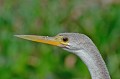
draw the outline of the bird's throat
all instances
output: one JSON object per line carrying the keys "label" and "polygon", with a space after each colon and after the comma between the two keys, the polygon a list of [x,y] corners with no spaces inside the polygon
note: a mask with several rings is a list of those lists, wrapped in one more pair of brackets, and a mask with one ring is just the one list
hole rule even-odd
{"label": "bird's throat", "polygon": [[79,51],[73,52],[78,56],[79,56],[86,65],[88,68],[90,72],[92,79],[110,79],[110,77],[107,69],[102,57],[101,56],[99,52],[94,53],[89,51],[81,50],[77,50]]}

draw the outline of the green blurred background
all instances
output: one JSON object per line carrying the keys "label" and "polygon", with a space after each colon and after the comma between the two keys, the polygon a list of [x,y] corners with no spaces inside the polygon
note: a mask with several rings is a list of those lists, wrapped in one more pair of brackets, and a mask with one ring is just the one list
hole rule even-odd
{"label": "green blurred background", "polygon": [[0,79],[91,79],[90,76],[89,72],[85,64],[76,56],[68,52],[61,49],[61,48],[49,45],[36,43],[34,42],[29,41],[20,39],[13,36],[13,35],[20,34],[25,34],[44,35],[53,36],[59,33],[64,32],[76,32],[83,33],[89,36],[94,42],[100,51],[104,60],[105,60],[107,66],[109,71],[112,78],[113,79],[120,79],[120,0],[0,0]]}

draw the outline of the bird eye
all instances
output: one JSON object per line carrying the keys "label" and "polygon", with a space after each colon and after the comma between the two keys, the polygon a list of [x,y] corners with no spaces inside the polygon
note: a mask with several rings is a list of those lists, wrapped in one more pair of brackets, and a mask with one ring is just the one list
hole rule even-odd
{"label": "bird eye", "polygon": [[68,38],[67,37],[63,37],[62,40],[64,42],[68,42]]}

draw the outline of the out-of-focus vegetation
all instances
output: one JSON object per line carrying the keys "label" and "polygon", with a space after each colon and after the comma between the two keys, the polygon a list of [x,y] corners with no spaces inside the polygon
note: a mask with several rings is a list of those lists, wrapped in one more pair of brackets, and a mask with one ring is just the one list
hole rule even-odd
{"label": "out-of-focus vegetation", "polygon": [[112,79],[120,79],[120,1],[118,0],[0,0],[0,79],[72,79],[76,78],[81,79],[90,79],[90,75],[88,70],[84,63],[76,56],[72,54],[57,47],[43,44],[39,44],[34,42],[19,39],[13,36],[13,35],[18,34],[24,34],[47,35],[52,36],[62,32],[76,32],[83,33],[89,36],[94,42],[100,51],[106,63]]}

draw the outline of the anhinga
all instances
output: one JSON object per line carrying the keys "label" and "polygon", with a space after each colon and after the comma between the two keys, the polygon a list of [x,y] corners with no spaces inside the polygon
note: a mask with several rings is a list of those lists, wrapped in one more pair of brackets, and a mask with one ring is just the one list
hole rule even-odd
{"label": "anhinga", "polygon": [[38,42],[44,43],[57,46],[62,48],[77,55],[78,57],[82,59],[82,60],[86,65],[88,68],[91,75],[92,79],[110,79],[110,76],[104,61],[102,57],[97,48],[90,38],[83,34],[75,33],[61,33],[53,37],[44,36],[28,35],[15,35],[15,36],[25,39],[33,41]]}

